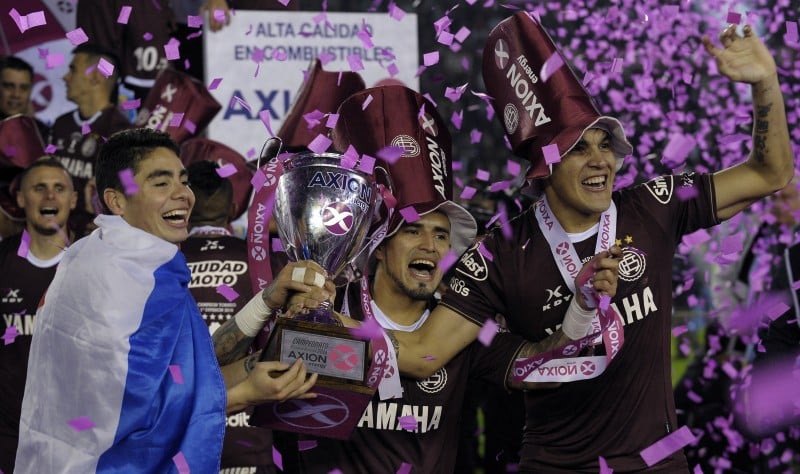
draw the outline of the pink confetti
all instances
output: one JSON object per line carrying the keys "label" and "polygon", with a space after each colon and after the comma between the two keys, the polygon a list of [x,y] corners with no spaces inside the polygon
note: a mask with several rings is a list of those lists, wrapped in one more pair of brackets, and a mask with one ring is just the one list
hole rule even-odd
{"label": "pink confetti", "polygon": [[470,29],[464,26],[462,26],[455,35],[455,39],[460,43],[463,43],[466,39],[471,33]]}
{"label": "pink confetti", "polygon": [[272,458],[275,465],[280,471],[283,471],[283,462],[282,455],[278,449],[273,445],[272,450]]}
{"label": "pink confetti", "polygon": [[131,6],[122,6],[121,8],[117,19],[117,23],[123,24],[127,24],[128,23],[132,8]]}
{"label": "pink confetti", "polygon": [[729,11],[727,15],[726,22],[730,24],[733,24],[738,25],[741,21],[741,19],[742,15],[738,13],[730,11]]}
{"label": "pink confetti", "polygon": [[521,172],[521,164],[512,160],[508,160],[507,162],[506,169],[509,174],[510,175],[514,177],[518,176]]}
{"label": "pink confetti", "polygon": [[349,332],[355,336],[361,338],[376,339],[383,338],[383,329],[380,325],[373,317],[364,321],[362,321],[359,327],[349,329]]}
{"label": "pink confetti", "polygon": [[381,149],[377,153],[378,158],[380,158],[392,164],[399,160],[402,156],[405,151],[404,148],[397,146],[391,145]]}
{"label": "pink confetti", "polygon": [[271,248],[272,248],[274,252],[281,252],[285,250],[279,238],[272,238],[271,243]]}
{"label": "pink confetti", "polygon": [[613,474],[613,469],[609,467],[607,462],[604,457],[600,456],[599,456],[598,460],[599,468],[599,474]]}
{"label": "pink confetti", "polygon": [[217,89],[219,85],[222,81],[224,79],[220,78],[214,78],[207,88],[209,91]]}
{"label": "pink confetti", "polygon": [[134,100],[128,100],[122,103],[121,105],[124,110],[131,110],[139,108],[141,104],[141,99],[136,99]]}
{"label": "pink confetti", "polygon": [[475,129],[472,129],[470,133],[470,143],[473,144],[480,143],[482,135],[482,134],[479,130]]}
{"label": "pink confetti", "polygon": [[184,380],[181,369],[179,365],[169,365],[168,368],[173,380],[177,384],[184,384]]}
{"label": "pink confetti", "polygon": [[270,111],[265,109],[259,112],[259,117],[267,130],[269,133],[271,137],[275,135],[271,128],[270,113]]}
{"label": "pink confetti", "polygon": [[223,284],[216,287],[216,292],[224,297],[228,302],[232,302],[236,300],[240,295],[232,288],[227,285]]}
{"label": "pink confetti", "polygon": [[677,337],[687,332],[688,332],[688,326],[686,325],[681,325],[674,327],[672,330],[672,336]]}
{"label": "pink confetti", "polygon": [[224,23],[226,20],[226,15],[224,10],[220,9],[215,9],[213,12],[213,19],[220,23]]}
{"label": "pink confetti", "polygon": [[376,162],[375,158],[368,155],[364,154],[361,159],[358,169],[363,172],[369,174],[373,174],[374,166]]}
{"label": "pink confetti", "polygon": [[545,161],[548,165],[559,163],[561,158],[557,143],[554,143],[549,145],[542,147],[542,150]]}
{"label": "pink confetti", "polygon": [[423,66],[428,67],[433,66],[439,62],[439,54],[438,50],[433,52],[423,54]]}
{"label": "pink confetti", "polygon": [[322,154],[326,152],[332,143],[332,140],[328,138],[322,134],[318,134],[308,145],[308,149],[315,153]]}
{"label": "pink confetti", "polygon": [[364,101],[362,105],[362,110],[365,110],[368,106],[373,100],[373,96],[370,94]]}
{"label": "pink confetti", "polygon": [[226,178],[238,173],[236,168],[232,163],[228,163],[223,166],[216,169],[217,174],[222,178]]}
{"label": "pink confetti", "polygon": [[164,45],[165,55],[168,60],[176,60],[180,58],[179,47],[180,43],[181,42],[174,38],[170,38],[170,40]]}
{"label": "pink confetti", "polygon": [[490,251],[486,248],[483,242],[479,242],[481,243],[478,246],[478,252],[485,258],[490,261],[493,261],[493,256]]}
{"label": "pink confetti", "polygon": [[13,343],[19,334],[16,326],[12,325],[7,327],[4,333],[0,338],[4,341],[4,345],[9,345]]}
{"label": "pink confetti", "polygon": [[203,19],[201,16],[189,15],[187,17],[187,26],[190,28],[199,28],[201,27],[203,23]]}
{"label": "pink confetti", "polygon": [[43,11],[38,11],[30,13],[26,15],[27,23],[27,29],[29,29],[37,26],[41,26],[46,24],[46,19]]}
{"label": "pink confetti", "polygon": [[437,42],[446,46],[450,46],[453,44],[454,36],[453,34],[445,31],[441,33],[437,39]]}
{"label": "pink confetti", "polygon": [[396,474],[410,474],[413,466],[409,463],[403,462],[396,472]]}
{"label": "pink confetti", "polygon": [[119,172],[119,177],[122,184],[124,188],[126,195],[133,195],[139,192],[139,188],[134,178],[134,175],[131,169],[126,169]]}
{"label": "pink confetti", "polygon": [[688,155],[696,146],[696,141],[691,136],[679,134],[673,134],[663,153],[662,163],[666,166],[673,169],[683,165]]}
{"label": "pink confetti", "polygon": [[257,169],[252,178],[251,183],[254,189],[254,190],[258,190],[263,187],[267,180],[266,176],[261,169]]}
{"label": "pink confetti", "polygon": [[400,8],[393,2],[389,4],[389,11],[388,11],[390,18],[391,18],[399,22],[406,16],[406,12]]}
{"label": "pink confetti", "polygon": [[298,450],[301,451],[305,451],[313,449],[317,447],[318,443],[316,440],[298,440]]}
{"label": "pink confetti", "polygon": [[190,474],[190,468],[182,452],[178,452],[172,459],[177,469],[179,474]]}
{"label": "pink confetti", "polygon": [[490,178],[490,173],[486,170],[481,169],[477,169],[476,172],[476,178],[480,181],[488,182]]}
{"label": "pink confetti", "polygon": [[147,32],[143,34],[143,39],[147,41],[150,41],[153,37],[152,33],[148,32]]}
{"label": "pink confetti", "polygon": [[86,417],[80,417],[68,421],[67,423],[74,431],[79,432],[94,428],[95,425],[90,418]]}
{"label": "pink confetti", "polygon": [[115,68],[113,64],[112,64],[104,58],[101,57],[98,63],[97,68],[101,73],[104,77],[109,78],[113,73]]}
{"label": "pink confetti", "polygon": [[337,123],[339,118],[339,114],[332,113],[328,115],[325,126],[328,128],[333,128],[335,127]]}
{"label": "pink confetti", "polygon": [[83,29],[79,27],[76,29],[66,33],[66,37],[68,38],[72,45],[76,46],[88,41],[88,38]]}
{"label": "pink confetti", "polygon": [[417,421],[414,415],[405,415],[407,416],[402,416],[398,418],[398,423],[400,427],[407,431],[417,431]]}
{"label": "pink confetti", "polygon": [[542,82],[545,82],[559,69],[563,66],[564,62],[559,52],[556,51],[546,60],[542,66],[540,74]]}
{"label": "pink confetti", "polygon": [[362,62],[362,58],[357,54],[352,54],[347,56],[347,60],[351,71],[355,72],[359,71],[364,70],[364,66]]}
{"label": "pink confetti", "polygon": [[183,128],[190,132],[191,134],[195,134],[196,130],[196,125],[194,122],[187,118],[185,118],[183,124]]}
{"label": "pink confetti", "polygon": [[447,272],[452,266],[458,258],[458,254],[453,250],[449,250],[439,261],[437,265],[442,274],[446,274]]}
{"label": "pink confetti", "polygon": [[369,31],[364,28],[361,28],[356,35],[361,41],[363,46],[368,49],[374,48],[374,44],[369,33]]}
{"label": "pink confetti", "polygon": [[413,206],[409,206],[399,210],[400,213],[404,219],[408,223],[412,223],[420,220],[420,216],[416,210]]}
{"label": "pink confetti", "polygon": [[498,331],[498,325],[495,321],[491,319],[487,319],[478,334],[478,339],[483,345],[488,347],[491,343],[493,339],[496,335]]}
{"label": "pink confetti", "polygon": [[50,70],[62,65],[65,63],[64,56],[62,53],[53,53],[51,54],[47,54],[46,59],[46,69]]}
{"label": "pink confetti", "polygon": [[649,467],[653,466],[668,456],[686,446],[694,441],[695,437],[687,426],[682,426],[681,428],[665,437],[641,451],[640,455],[647,465]]}
{"label": "pink confetti", "polygon": [[694,187],[684,187],[682,186],[676,190],[676,194],[681,201],[685,201],[690,200],[697,197],[699,193],[698,189]]}
{"label": "pink confetti", "polygon": [[174,113],[171,118],[169,124],[170,127],[179,127],[184,116],[184,113]]}
{"label": "pink confetti", "polygon": [[476,188],[470,186],[466,186],[461,193],[459,197],[460,199],[467,200],[471,199],[476,193]]}
{"label": "pink confetti", "polygon": [[347,169],[353,169],[357,164],[359,159],[359,155],[354,148],[350,145],[347,150],[343,155],[341,161],[341,166]]}

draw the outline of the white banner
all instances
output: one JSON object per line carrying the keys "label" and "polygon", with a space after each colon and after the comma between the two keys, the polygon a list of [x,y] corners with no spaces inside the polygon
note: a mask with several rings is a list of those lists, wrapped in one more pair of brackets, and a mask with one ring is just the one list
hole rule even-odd
{"label": "white banner", "polygon": [[[269,135],[259,115],[263,111],[268,114],[272,131],[277,133],[303,81],[303,74],[315,58],[322,56],[325,71],[352,71],[349,60],[356,54],[364,68],[358,71],[369,88],[382,79],[393,77],[413,89],[418,90],[418,80],[415,76],[420,64],[418,50],[417,15],[408,13],[400,22],[385,13],[357,13],[327,12],[327,25],[319,12],[239,11],[229,26],[218,32],[204,31],[206,86],[219,77],[223,80],[211,93],[223,107],[208,127],[208,137],[226,144],[249,158],[253,157],[253,149],[257,154]],[[359,34],[364,28],[370,33],[373,46],[367,47]],[[263,54],[262,61],[255,62]],[[396,75],[389,74],[396,69]]]}
{"label": "white banner", "polygon": [[[66,87],[63,80],[72,57],[71,51],[74,47],[67,38],[48,42],[21,51],[16,53],[17,56],[31,64],[34,70],[34,78],[31,95],[31,100],[36,117],[46,123],[51,123],[60,115],[76,108],[75,104],[66,99]],[[45,54],[63,54],[64,64],[47,69]],[[46,141],[48,137],[41,137]]]}

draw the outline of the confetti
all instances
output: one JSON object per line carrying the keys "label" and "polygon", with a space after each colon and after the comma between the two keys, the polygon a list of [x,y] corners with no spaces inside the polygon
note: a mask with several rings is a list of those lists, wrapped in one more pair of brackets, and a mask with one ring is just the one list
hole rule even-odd
{"label": "confetti", "polygon": [[402,416],[398,418],[398,425],[405,430],[410,431],[417,431],[417,421],[414,415],[405,415],[407,416]]}
{"label": "confetti", "polygon": [[214,78],[207,88],[209,91],[217,89],[223,79],[221,78]]}
{"label": "confetti", "polygon": [[124,169],[118,173],[121,182],[124,188],[126,195],[133,195],[139,192],[139,188],[134,178],[134,175],[131,169]]}
{"label": "confetti", "polygon": [[66,36],[69,40],[72,45],[77,46],[84,43],[88,41],[88,38],[83,29],[79,27],[76,29],[66,33]]}
{"label": "confetti", "polygon": [[216,292],[224,297],[228,302],[232,302],[236,300],[240,295],[232,288],[227,285],[223,284],[216,287]]}
{"label": "confetti", "polygon": [[542,151],[545,161],[549,165],[559,163],[561,159],[560,152],[556,143],[554,143],[549,145],[542,147]]}
{"label": "confetti", "polygon": [[433,52],[423,54],[423,66],[428,67],[433,66],[439,62],[439,54],[438,50]]}
{"label": "confetti", "polygon": [[47,54],[46,59],[46,69],[50,70],[62,65],[65,63],[64,55],[61,53],[53,53],[51,54]]}
{"label": "confetti", "polygon": [[481,169],[477,169],[476,172],[476,178],[480,181],[488,182],[490,178],[490,173],[486,170]]}
{"label": "confetti", "polygon": [[176,60],[180,58],[179,49],[180,41],[174,38],[170,38],[170,39],[164,46],[165,55],[168,60]]}
{"label": "confetti", "polygon": [[109,78],[113,73],[115,68],[113,64],[108,61],[104,58],[101,57],[98,63],[97,68],[101,73],[104,77]]}
{"label": "confetti", "polygon": [[123,24],[127,24],[128,23],[132,8],[131,6],[122,6],[121,8],[117,19],[117,23]]}
{"label": "confetti", "polygon": [[379,339],[383,338],[383,329],[380,325],[373,317],[364,321],[362,321],[360,326],[355,328],[350,328],[349,332],[353,335],[360,338],[375,339]]}
{"label": "confetti", "polygon": [[298,450],[301,451],[305,451],[313,449],[317,447],[318,443],[316,440],[298,440]]}
{"label": "confetti", "polygon": [[184,380],[181,369],[179,365],[169,365],[168,368],[173,380],[177,384],[184,384]]}
{"label": "confetti", "polygon": [[459,197],[460,199],[464,200],[468,200],[472,198],[476,193],[476,188],[470,186],[466,186],[461,193]]}
{"label": "confetti", "polygon": [[413,466],[409,463],[403,462],[396,472],[396,474],[410,474],[412,470]]}
{"label": "confetti", "polygon": [[347,60],[351,71],[355,72],[359,71],[364,70],[364,66],[361,57],[357,54],[352,54],[347,56]]}
{"label": "confetti", "polygon": [[544,63],[541,69],[540,74],[542,82],[546,82],[557,71],[563,66],[564,62],[559,52],[554,52]]}
{"label": "confetti", "polygon": [[124,110],[133,110],[139,108],[141,104],[141,99],[136,99],[134,100],[128,100],[122,103],[121,105]]}
{"label": "confetti", "polygon": [[67,423],[74,431],[79,432],[94,428],[95,425],[90,418],[86,417],[80,417],[68,421]]}
{"label": "confetti", "polygon": [[673,453],[681,449],[695,440],[695,437],[686,425],[682,427],[648,447],[641,451],[640,455],[649,468]]}
{"label": "confetti", "polygon": [[16,325],[6,327],[4,334],[0,338],[4,341],[4,345],[9,345],[13,343],[19,334]]}
{"label": "confetti", "polygon": [[273,445],[272,448],[272,457],[274,464],[280,471],[284,471],[282,455],[278,449]]}
{"label": "confetti", "polygon": [[483,326],[481,328],[478,335],[478,339],[484,346],[488,347],[491,343],[494,338],[497,334],[498,330],[498,325],[495,321],[491,319],[487,319]]}
{"label": "confetti", "polygon": [[271,137],[276,136],[271,128],[271,122],[270,111],[265,109],[265,110],[260,111],[258,115],[268,132]]}
{"label": "confetti", "polygon": [[203,18],[200,16],[192,15],[188,15],[187,18],[187,26],[190,28],[199,28],[202,26],[203,22]]}
{"label": "confetti", "polygon": [[185,458],[182,452],[178,452],[172,459],[177,469],[179,474],[190,474],[190,469],[188,463]]}
{"label": "confetti", "polygon": [[368,155],[364,154],[361,159],[358,169],[363,172],[369,174],[373,174],[374,166],[376,162],[375,158]]}
{"label": "confetti", "polygon": [[409,206],[399,210],[400,213],[404,219],[406,223],[412,223],[420,220],[420,216],[416,210],[413,206]]}
{"label": "confetti", "polygon": [[308,149],[318,154],[322,154],[326,152],[332,143],[332,140],[328,138],[323,134],[319,134],[307,145]]}
{"label": "confetti", "polygon": [[216,172],[220,177],[225,178],[229,177],[237,173],[236,167],[232,163],[228,163],[218,168],[217,167]]}
{"label": "confetti", "polygon": [[390,2],[388,11],[390,18],[391,18],[399,22],[406,16],[406,12],[400,8],[393,2]]}

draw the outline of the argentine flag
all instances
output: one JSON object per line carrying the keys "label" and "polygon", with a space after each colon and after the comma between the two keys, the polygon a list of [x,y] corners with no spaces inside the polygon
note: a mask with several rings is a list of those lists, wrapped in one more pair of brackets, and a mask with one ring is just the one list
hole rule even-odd
{"label": "argentine flag", "polygon": [[188,289],[190,274],[184,258],[175,245],[129,225],[119,216],[99,216],[95,221],[100,228],[71,246],[66,252],[37,315],[23,404],[15,472],[22,473],[207,473],[218,472],[225,425],[226,392],[207,328]]}

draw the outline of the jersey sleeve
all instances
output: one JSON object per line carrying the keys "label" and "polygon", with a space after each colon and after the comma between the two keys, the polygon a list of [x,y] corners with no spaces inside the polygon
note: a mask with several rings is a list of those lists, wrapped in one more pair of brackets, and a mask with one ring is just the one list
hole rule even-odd
{"label": "jersey sleeve", "polygon": [[497,333],[488,346],[483,345],[479,340],[474,342],[467,348],[470,352],[470,377],[482,380],[496,387],[506,388],[506,383],[514,362],[519,351],[526,341],[522,336],[505,331]]}

